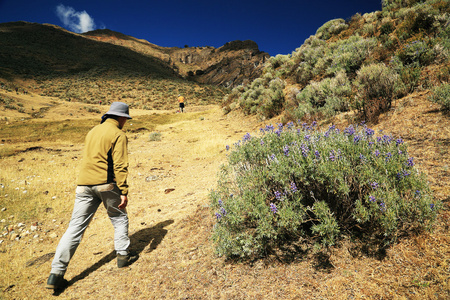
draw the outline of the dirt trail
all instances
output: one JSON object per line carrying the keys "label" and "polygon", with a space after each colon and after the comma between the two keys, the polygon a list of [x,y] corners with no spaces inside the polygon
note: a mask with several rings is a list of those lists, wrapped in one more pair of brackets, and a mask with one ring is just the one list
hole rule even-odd
{"label": "dirt trail", "polygon": [[[133,119],[125,125],[128,130],[130,171],[129,180],[130,188],[128,212],[130,219],[130,234],[133,249],[140,253],[140,259],[128,268],[117,270],[113,247],[113,229],[103,207],[99,208],[70,264],[65,277],[71,285],[58,296],[64,299],[125,299],[136,298],[145,299],[176,298],[171,291],[174,287],[171,277],[176,276],[177,270],[190,264],[191,254],[202,249],[202,256],[207,255],[213,258],[211,245],[208,239],[210,229],[208,193],[215,187],[220,166],[226,159],[226,144],[231,145],[243,137],[246,132],[254,132],[257,128],[257,122],[250,118],[242,119],[235,116],[224,116],[220,108],[215,106],[201,112],[196,111],[198,118],[160,126],[154,130],[161,134],[161,141],[149,141],[149,132],[132,133]],[[48,254],[54,250],[69,221],[70,213],[55,222],[62,225],[53,230],[58,234],[58,238],[41,243],[39,251],[33,251],[32,258],[39,253],[43,254],[47,261],[23,270],[40,274],[31,279],[30,284],[13,287],[18,293],[12,292],[9,296],[26,295],[31,299],[40,299],[49,297],[51,293],[43,288],[49,272],[51,260]],[[192,221],[200,210],[203,214],[196,232],[192,232]],[[154,285],[159,282],[164,285],[160,287],[166,291],[166,296],[154,290]],[[68,194],[68,201],[73,201],[73,195]],[[134,292],[136,284],[141,286]],[[36,291],[32,292],[36,286],[40,287]]]}

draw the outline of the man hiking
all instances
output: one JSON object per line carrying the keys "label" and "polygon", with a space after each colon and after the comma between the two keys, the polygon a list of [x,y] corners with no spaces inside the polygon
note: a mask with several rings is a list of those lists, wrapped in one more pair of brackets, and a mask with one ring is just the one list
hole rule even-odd
{"label": "man hiking", "polygon": [[185,100],[184,96],[180,95],[178,95],[178,100],[179,104],[180,112],[183,113],[185,104],[185,102],[184,104]]}
{"label": "man hiking", "polygon": [[100,204],[103,203],[114,229],[114,246],[117,256],[117,264],[119,268],[126,266],[137,260],[138,256],[130,253],[128,249],[130,244],[128,233],[128,217],[126,209],[128,202],[128,186],[127,182],[128,168],[127,137],[121,129],[130,118],[128,105],[121,102],[115,102],[110,105],[110,110],[102,118],[101,123],[90,130],[86,137],[81,168],[77,182],[76,195],[72,216],[68,228],[58,244],[52,264],[51,272],[46,287],[50,289],[60,289],[68,282],[63,278],[69,263],[79,244],[86,229]]}

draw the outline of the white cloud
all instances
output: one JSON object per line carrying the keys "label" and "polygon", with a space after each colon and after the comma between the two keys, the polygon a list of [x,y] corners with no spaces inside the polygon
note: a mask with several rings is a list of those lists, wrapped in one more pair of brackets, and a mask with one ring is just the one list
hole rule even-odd
{"label": "white cloud", "polygon": [[76,11],[71,7],[65,6],[61,4],[56,7],[56,13],[59,18],[68,29],[74,32],[78,33],[82,33],[94,30],[96,27],[94,20],[85,10],[80,12]]}

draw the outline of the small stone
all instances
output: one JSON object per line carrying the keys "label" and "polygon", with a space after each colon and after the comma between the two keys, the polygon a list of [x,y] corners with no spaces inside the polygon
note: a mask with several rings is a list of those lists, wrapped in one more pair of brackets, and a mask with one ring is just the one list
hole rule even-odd
{"label": "small stone", "polygon": [[39,235],[37,234],[32,237],[35,239],[39,238]]}
{"label": "small stone", "polygon": [[12,241],[19,237],[20,236],[16,233],[12,233],[11,235],[10,233],[10,240]]}
{"label": "small stone", "polygon": [[5,241],[2,240],[0,240],[0,244],[1,244]]}
{"label": "small stone", "polygon": [[51,233],[49,236],[50,238],[54,238],[53,239],[58,237],[59,236],[55,233]]}
{"label": "small stone", "polygon": [[20,227],[25,227],[25,224],[23,223],[18,223],[17,226]]}
{"label": "small stone", "polygon": [[5,208],[4,206],[1,210],[2,212],[7,210],[6,206]]}
{"label": "small stone", "polygon": [[36,231],[37,230],[37,226],[33,225],[31,226],[30,227],[31,232],[32,231]]}

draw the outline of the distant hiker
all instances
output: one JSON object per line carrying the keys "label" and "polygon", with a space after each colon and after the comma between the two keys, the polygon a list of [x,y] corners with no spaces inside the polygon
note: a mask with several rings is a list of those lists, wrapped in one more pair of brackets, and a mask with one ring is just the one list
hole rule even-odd
{"label": "distant hiker", "polygon": [[69,263],[79,244],[86,229],[100,204],[103,203],[114,228],[114,246],[117,256],[117,264],[119,268],[126,266],[137,260],[138,256],[129,252],[130,240],[128,234],[128,226],[129,222],[126,208],[128,201],[128,186],[127,182],[128,168],[127,138],[122,129],[128,119],[131,119],[128,105],[121,102],[114,102],[107,113],[102,116],[101,124],[94,127],[86,136],[82,163],[77,184],[75,202],[71,219],[68,228],[58,244],[52,264],[51,272],[46,287],[50,289],[60,289],[66,285],[67,281],[63,278]]}
{"label": "distant hiker", "polygon": [[184,104],[185,100],[184,96],[180,95],[178,95],[178,99],[180,111],[182,114],[184,109],[185,104],[185,102]]}

